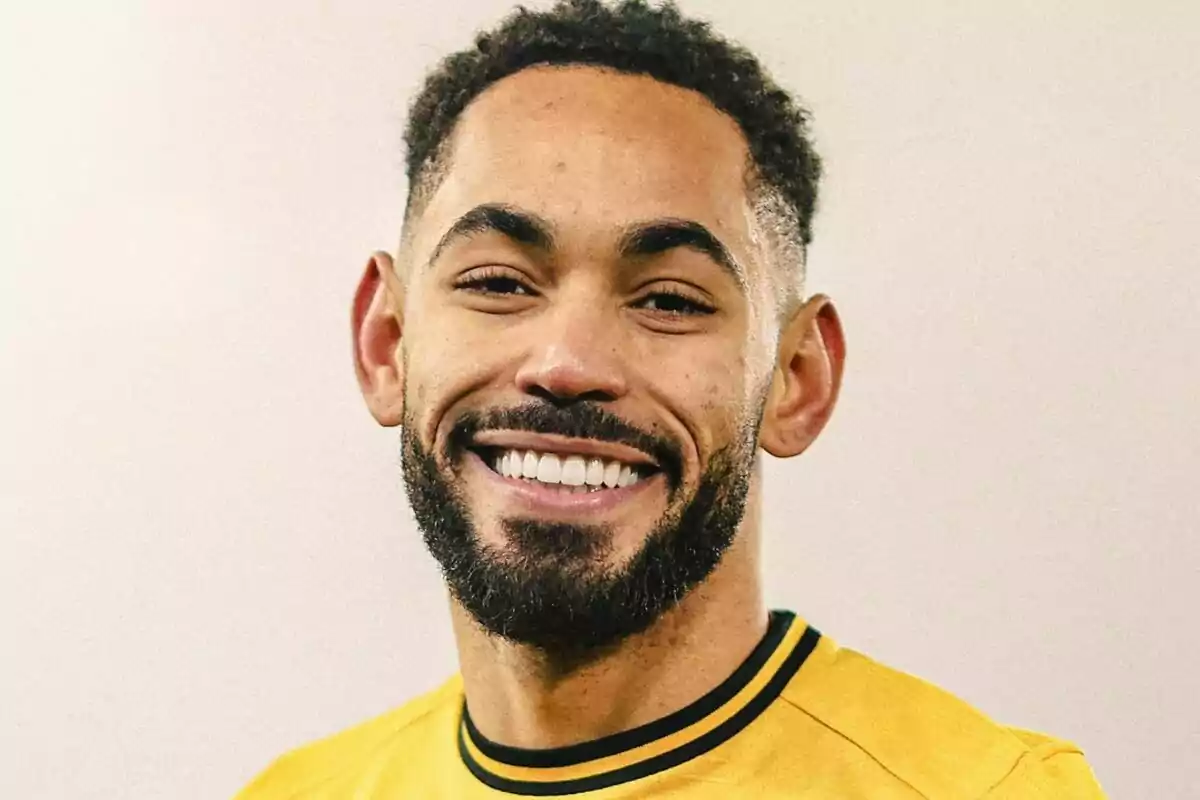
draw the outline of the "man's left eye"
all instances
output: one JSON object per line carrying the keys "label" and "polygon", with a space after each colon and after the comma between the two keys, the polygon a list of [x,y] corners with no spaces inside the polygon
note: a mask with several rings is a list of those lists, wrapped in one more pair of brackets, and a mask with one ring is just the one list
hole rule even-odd
{"label": "man's left eye", "polygon": [[684,295],[672,292],[658,292],[645,296],[640,304],[652,311],[673,316],[709,315],[715,312],[713,308]]}

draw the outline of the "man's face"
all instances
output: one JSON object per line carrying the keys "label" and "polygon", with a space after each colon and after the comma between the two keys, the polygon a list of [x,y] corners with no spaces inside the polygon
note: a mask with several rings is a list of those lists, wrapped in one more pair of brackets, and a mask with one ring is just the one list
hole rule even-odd
{"label": "man's face", "polygon": [[456,596],[484,627],[507,638],[557,652],[601,649],[649,626],[715,568],[741,523],[756,458],[758,429],[776,353],[771,279],[745,187],[746,145],[736,125],[698,95],[645,78],[576,67],[527,69],[496,84],[467,108],[455,133],[449,170],[410,231],[401,269],[407,271],[401,338],[404,387],[403,470],[416,517]]}

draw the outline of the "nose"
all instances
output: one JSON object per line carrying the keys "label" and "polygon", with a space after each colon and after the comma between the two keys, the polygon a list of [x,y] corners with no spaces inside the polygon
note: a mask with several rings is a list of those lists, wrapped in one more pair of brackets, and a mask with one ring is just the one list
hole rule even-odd
{"label": "nose", "polygon": [[540,397],[558,405],[581,401],[613,401],[627,392],[626,376],[617,335],[616,320],[605,313],[593,296],[548,310],[535,321],[529,335],[535,340],[516,376],[517,387],[524,393]]}

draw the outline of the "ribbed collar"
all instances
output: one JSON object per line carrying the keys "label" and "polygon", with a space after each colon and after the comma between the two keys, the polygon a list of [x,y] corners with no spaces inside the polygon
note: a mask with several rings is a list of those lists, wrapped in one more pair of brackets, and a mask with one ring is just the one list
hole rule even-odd
{"label": "ribbed collar", "polygon": [[464,702],[458,737],[459,750],[465,764],[480,781],[497,790],[525,796],[555,796],[591,791],[636,780],[683,763],[719,746],[755,720],[780,693],[818,643],[821,634],[788,611],[772,611],[767,633],[749,656],[729,678],[692,704],[654,722],[589,742],[551,749],[531,750],[498,745],[484,737],[473,724]]}

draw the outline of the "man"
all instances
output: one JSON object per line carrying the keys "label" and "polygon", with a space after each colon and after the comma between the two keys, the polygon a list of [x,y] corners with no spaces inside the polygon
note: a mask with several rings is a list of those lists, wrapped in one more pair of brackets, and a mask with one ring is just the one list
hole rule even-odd
{"label": "man", "polygon": [[352,305],[357,375],[369,408],[382,426],[401,426],[404,478],[416,519],[449,584],[461,672],[440,689],[365,724],[285,756],[242,793],[242,798],[477,798],[517,795],[610,798],[1095,798],[1103,796],[1078,748],[1044,735],[1003,727],[948,694],[837,645],[788,611],[767,612],[760,580],[761,449],[779,458],[799,455],[816,439],[836,404],[845,355],[841,323],[828,297],[803,297],[804,267],[820,171],[801,109],[772,83],[752,56],[671,7],[566,0],[547,13],[518,12],[432,74],[412,108],[407,132],[409,196],[398,257],[377,252],[369,262]]}

